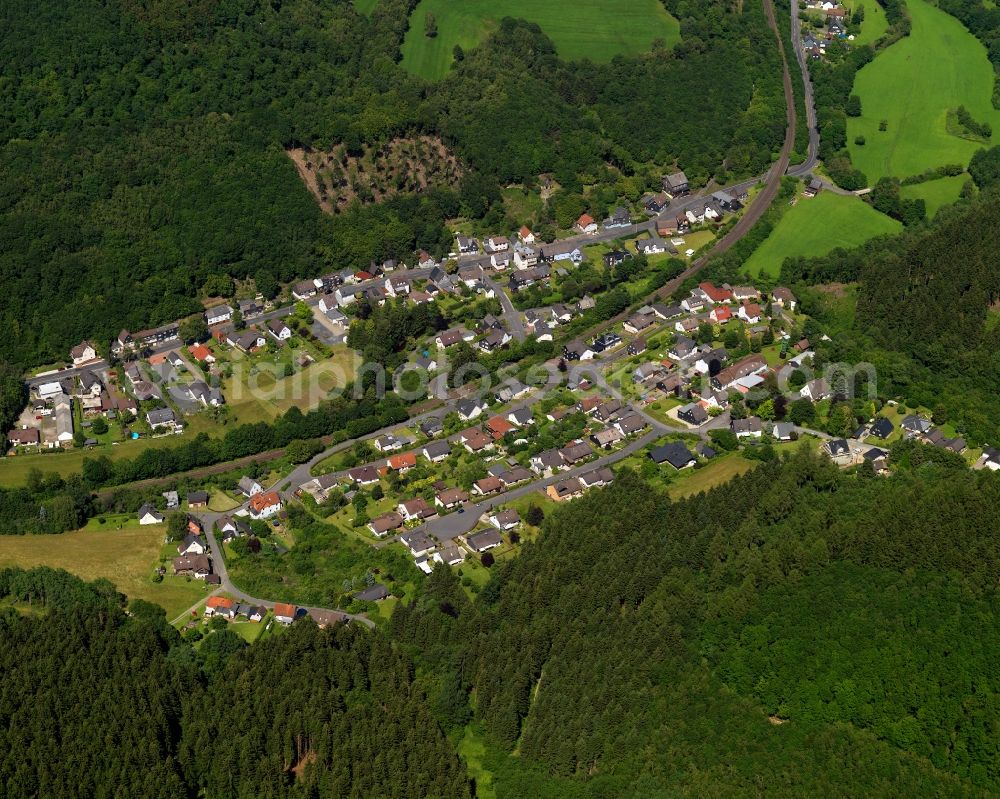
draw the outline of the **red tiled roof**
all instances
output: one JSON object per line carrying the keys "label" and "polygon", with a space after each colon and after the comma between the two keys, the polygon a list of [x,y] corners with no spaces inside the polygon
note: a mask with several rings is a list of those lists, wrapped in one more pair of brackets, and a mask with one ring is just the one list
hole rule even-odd
{"label": "red tiled roof", "polygon": [[252,511],[259,512],[266,508],[280,504],[281,500],[279,494],[275,491],[260,493],[251,498],[249,504]]}
{"label": "red tiled roof", "polygon": [[207,607],[215,609],[220,608],[231,609],[234,605],[234,601],[229,598],[217,596],[211,596],[206,603]]}

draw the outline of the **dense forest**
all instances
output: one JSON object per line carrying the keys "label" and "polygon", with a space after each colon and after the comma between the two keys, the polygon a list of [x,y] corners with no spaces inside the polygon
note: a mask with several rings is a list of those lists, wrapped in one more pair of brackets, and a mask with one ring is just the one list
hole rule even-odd
{"label": "dense forest", "polygon": [[61,572],[42,569],[29,572],[0,570],[0,598],[18,603],[23,613],[8,607],[0,613],[0,666],[5,674],[0,699],[0,773],[6,797],[161,797],[171,799],[200,796],[258,797],[467,797],[471,793],[465,770],[415,684],[412,665],[383,637],[350,627],[320,630],[309,620],[251,648],[230,629],[212,630],[195,651],[165,620],[162,609],[137,600],[126,613],[121,598],[108,583],[86,584]]}
{"label": "dense forest", "polygon": [[[999,788],[995,733],[1000,708],[990,652],[996,644],[979,632],[996,626],[995,574],[999,564],[992,541],[1000,483],[993,477],[932,466],[886,480],[844,476],[831,464],[803,453],[784,464],[768,464],[718,491],[676,504],[650,490],[638,479],[620,475],[613,488],[587,497],[549,517],[543,538],[502,570],[471,604],[448,573],[433,574],[422,598],[393,615],[392,630],[429,669],[456,672],[475,697],[475,716],[496,748],[542,763],[544,768],[519,777],[524,796],[755,796],[765,785],[768,795],[969,795]],[[873,585],[884,594],[872,600]]]}
{"label": "dense forest", "polygon": [[[442,221],[461,214],[503,228],[526,220],[506,219],[498,187],[514,181],[533,186],[542,172],[553,175],[559,187],[542,213],[551,221],[566,204],[614,205],[622,179],[654,187],[662,170],[679,164],[693,180],[761,173],[782,140],[784,117],[778,58],[759,3],[668,1],[683,30],[677,47],[602,65],[562,62],[538,26],[506,19],[441,82],[429,85],[398,67],[399,47],[414,0],[381,0],[368,18],[347,1],[292,0],[272,4],[133,2],[122,0],[46,0],[33,6],[7,5],[0,14],[0,60],[6,66],[0,85],[0,276],[6,289],[0,315],[7,333],[0,345],[0,357],[21,366],[60,358],[85,336],[107,341],[123,327],[140,328],[196,312],[205,294],[232,295],[235,281],[251,280],[269,297],[287,280],[377,258],[410,257],[417,247],[441,254],[451,244]],[[345,149],[348,154],[384,145],[399,136],[437,135],[466,167],[459,182],[369,205],[354,203],[334,218],[323,213],[299,178],[285,148]],[[603,187],[593,201],[583,199],[584,185]]]}
{"label": "dense forest", "polygon": [[[833,341],[817,343],[824,361],[871,362],[876,368],[880,397],[902,396],[913,406],[941,409],[942,421],[949,417],[960,433],[973,443],[995,445],[1000,439],[1000,370],[997,363],[1000,331],[994,323],[993,305],[1000,296],[995,251],[1000,229],[1000,196],[992,186],[999,178],[997,148],[974,156],[972,170],[984,190],[981,196],[940,211],[931,225],[921,226],[898,237],[878,239],[849,252],[838,250],[820,258],[787,260],[782,268],[782,280],[799,288],[807,312],[821,320]],[[826,295],[806,289],[809,285],[859,282],[855,314],[846,324],[844,315],[831,308]]]}

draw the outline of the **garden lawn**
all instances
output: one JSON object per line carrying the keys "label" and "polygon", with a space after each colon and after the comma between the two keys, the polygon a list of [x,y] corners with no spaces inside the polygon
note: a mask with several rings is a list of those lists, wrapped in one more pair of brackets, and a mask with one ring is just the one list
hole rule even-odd
{"label": "garden lawn", "polygon": [[875,210],[858,198],[824,191],[812,198],[800,197],[796,205],[787,210],[771,233],[744,264],[746,271],[755,276],[763,274],[778,276],[783,261],[790,257],[823,255],[838,247],[852,248],[880,235],[897,233],[903,228],[899,222]]}
{"label": "garden lawn", "polygon": [[[585,3],[574,3],[563,0],[464,0],[460,4],[449,0],[421,0],[412,13],[409,28],[402,46],[402,66],[412,73],[431,80],[443,78],[452,64],[455,44],[467,50],[477,45],[493,31],[504,16],[522,18],[538,24],[554,43],[561,58],[568,60],[590,59],[595,62],[609,62],[616,54],[633,55],[649,51],[654,39],[663,38],[669,48],[680,39],[679,24],[658,0],[591,0]],[[433,38],[426,37],[424,21],[427,14],[433,14],[439,34]]]}
{"label": "garden lawn", "polygon": [[901,196],[905,199],[924,199],[928,218],[933,218],[939,209],[958,200],[962,188],[966,181],[970,179],[966,172],[960,175],[941,178],[923,183],[905,186],[901,187]]}
{"label": "garden lawn", "polygon": [[123,518],[109,516],[104,526],[95,518],[82,530],[55,535],[0,536],[0,568],[11,566],[26,568],[45,566],[64,569],[86,580],[107,578],[131,599],[143,599],[157,604],[165,609],[169,622],[209,593],[205,582],[167,575],[161,583],[152,583],[151,578],[160,556],[165,527],[161,525],[140,526],[131,520],[121,529],[116,528]]}
{"label": "garden lawn", "polygon": [[[964,104],[977,122],[989,122],[995,131],[1000,130],[1000,111],[994,110],[991,103],[994,74],[985,48],[958,20],[923,0],[908,0],[906,6],[912,19],[912,33],[886,50],[858,72],[853,92],[862,100],[862,117],[848,119],[848,141],[853,164],[866,175],[871,186],[883,176],[905,177],[919,174],[930,168],[952,163],[966,164],[982,144],[949,134],[946,129],[947,111]],[[866,137],[864,146],[853,143],[858,135]],[[887,120],[887,130],[881,133],[878,128],[881,120]]]}

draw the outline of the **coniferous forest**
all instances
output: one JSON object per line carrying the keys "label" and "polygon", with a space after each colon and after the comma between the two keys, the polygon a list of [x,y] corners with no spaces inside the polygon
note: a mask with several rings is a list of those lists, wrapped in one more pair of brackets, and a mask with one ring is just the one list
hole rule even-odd
{"label": "coniferous forest", "polygon": [[[397,609],[385,631],[346,627],[320,631],[308,620],[249,649],[228,629],[211,633],[196,650],[182,641],[157,608],[138,602],[125,611],[112,585],[83,583],[58,571],[2,571],[3,624],[0,771],[11,796],[100,796],[113,785],[129,796],[482,796],[476,777],[488,769],[496,797],[802,796],[984,796],[1000,792],[997,583],[1000,480],[947,462],[913,457],[891,478],[847,472],[804,450],[761,466],[720,489],[676,503],[631,473],[546,517],[543,535],[517,558],[498,565],[490,583],[471,601],[450,570],[436,570],[413,602]],[[471,735],[484,751],[468,771],[458,752]]]}

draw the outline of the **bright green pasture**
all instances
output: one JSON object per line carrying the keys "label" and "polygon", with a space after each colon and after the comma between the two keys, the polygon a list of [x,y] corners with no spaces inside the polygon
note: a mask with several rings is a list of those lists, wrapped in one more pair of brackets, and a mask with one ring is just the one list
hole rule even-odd
{"label": "bright green pasture", "polygon": [[768,237],[745,263],[744,267],[753,275],[766,274],[777,276],[784,260],[789,257],[823,255],[838,247],[851,248],[859,245],[878,235],[895,233],[901,230],[900,223],[877,211],[857,197],[841,195],[823,191],[814,198],[800,197],[796,205],[788,210]]}
{"label": "bright green pasture", "polygon": [[[455,44],[470,50],[493,31],[503,17],[522,18],[538,24],[554,43],[560,56],[568,60],[610,61],[616,54],[633,55],[648,51],[656,38],[663,38],[669,47],[679,40],[679,23],[666,10],[659,0],[588,0],[582,4],[561,0],[462,0],[422,0],[411,15],[409,30],[402,46],[402,65],[412,73],[433,80],[443,77],[452,64]],[[434,39],[425,36],[425,16],[432,13],[437,23],[438,34]]]}
{"label": "bright green pasture", "polygon": [[[894,44],[858,72],[853,90],[862,100],[862,117],[848,119],[848,141],[853,164],[867,176],[870,184],[885,176],[905,177],[919,174],[930,168],[952,163],[966,164],[981,144],[949,134],[946,129],[947,111],[963,104],[976,120],[989,122],[995,130],[1000,130],[1000,111],[993,109],[991,101],[994,74],[984,46],[956,19],[923,0],[908,0],[907,7],[912,19],[912,34]],[[859,135],[865,138],[864,146],[853,143]],[[879,132],[879,125],[885,119],[888,129]]]}
{"label": "bright green pasture", "polygon": [[963,185],[970,179],[967,173],[956,176],[949,176],[918,184],[903,186],[901,190],[901,196],[906,199],[925,199],[928,218],[932,218],[941,207],[955,202],[959,197]]}

